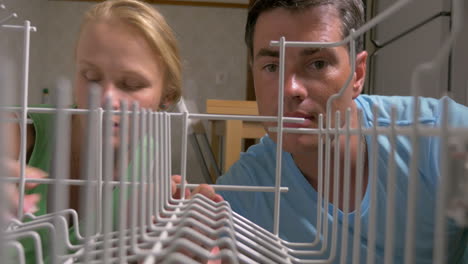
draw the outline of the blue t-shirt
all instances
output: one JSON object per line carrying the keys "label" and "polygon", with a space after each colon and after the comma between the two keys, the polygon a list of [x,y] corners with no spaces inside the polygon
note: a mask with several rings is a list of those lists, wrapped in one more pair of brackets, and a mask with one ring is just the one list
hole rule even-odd
{"label": "blue t-shirt", "polygon": [[[291,155],[283,151],[281,186],[288,187],[289,191],[281,195],[279,236],[283,239],[290,242],[312,242],[316,238],[318,201],[318,193],[309,183],[296,165]],[[415,220],[415,263],[432,263],[434,240],[436,202],[439,172],[439,157],[440,139],[436,137],[419,137],[420,158],[418,164],[418,183]],[[251,147],[230,169],[226,174],[219,178],[216,184],[229,185],[275,186],[276,152],[276,145],[267,135],[261,139],[260,143]],[[411,154],[411,138],[399,135],[396,139],[395,208],[393,215],[394,223],[394,251],[392,263],[404,263],[405,235]],[[374,126],[374,119],[372,109],[375,104],[379,106],[377,121],[379,127],[389,127],[391,123],[391,107],[397,107],[397,126],[409,126],[413,124],[413,97],[394,97],[361,95],[355,101],[363,113],[362,128],[370,128]],[[387,199],[387,169],[391,143],[387,136],[378,136],[376,187],[376,212],[375,263],[384,263],[384,258]],[[219,192],[230,204],[233,210],[269,231],[273,231],[274,194],[262,192],[241,192],[224,191]],[[447,220],[448,263],[468,263],[468,252],[467,247],[468,235],[467,231],[457,227],[452,220]],[[369,223],[371,188],[374,176],[369,171],[369,181],[361,205],[360,230],[359,247],[360,263],[366,261],[369,236]],[[326,248],[323,254],[304,258],[326,259],[330,256],[332,247],[337,250],[333,263],[340,263],[344,214],[339,209],[337,218],[333,217],[333,206],[329,203],[327,218],[321,225],[328,225],[328,235],[332,232],[333,219],[337,219],[337,243],[331,245],[331,239],[327,237]],[[421,98],[420,104],[421,110],[419,122],[430,127],[441,125],[442,101],[430,98]],[[468,127],[468,107],[449,101],[450,125]],[[348,215],[348,239],[346,239],[346,263],[351,263],[353,259],[354,224],[357,218],[353,212]],[[373,156],[372,136],[366,136],[368,160]],[[324,237],[316,246],[306,249],[319,250],[325,244]]]}

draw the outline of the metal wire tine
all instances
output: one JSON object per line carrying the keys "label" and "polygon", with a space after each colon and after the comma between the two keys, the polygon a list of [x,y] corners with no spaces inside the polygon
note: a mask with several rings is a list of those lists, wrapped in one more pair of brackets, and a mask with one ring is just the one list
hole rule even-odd
{"label": "metal wire tine", "polygon": [[[359,264],[360,262],[361,221],[362,184],[363,177],[366,161],[369,157],[364,156],[364,150],[367,149],[366,138],[365,136],[360,136],[358,139],[358,143],[357,158],[356,165],[357,163],[356,172],[355,200],[354,224],[353,251],[352,259],[354,264]],[[359,119],[358,134],[361,135],[365,135],[362,133],[363,117],[363,113],[361,109],[358,109],[358,121]]]}
{"label": "metal wire tine", "polygon": [[153,209],[153,203],[155,195],[153,178],[155,167],[155,153],[154,151],[156,147],[155,145],[154,132],[154,125],[153,127],[154,117],[153,119],[154,113],[150,109],[147,114],[148,115],[147,120],[147,135],[148,141],[147,154],[148,160],[147,171],[145,176],[147,179],[147,193],[146,197],[147,203],[146,209],[145,209],[147,213],[146,218],[146,225],[150,231],[153,227],[153,222],[152,218],[154,214]]}
{"label": "metal wire tine", "polygon": [[356,70],[356,42],[354,38],[355,38],[356,33],[354,29],[350,29],[350,36],[352,37],[352,41],[350,41],[349,49],[350,59],[350,64],[351,70],[349,75],[345,83],[337,94],[332,95],[327,101],[326,108],[327,123],[327,127],[331,127],[332,108],[333,102],[334,101],[342,96],[346,90],[348,88],[354,77],[354,74]]}
{"label": "metal wire tine", "polygon": [[280,59],[279,69],[278,102],[278,109],[277,124],[278,128],[277,137],[276,155],[275,186],[274,211],[273,220],[273,230],[272,230],[275,235],[279,235],[280,217],[280,208],[281,194],[280,190],[281,184],[282,160],[283,125],[284,103],[284,99],[285,71],[285,38],[281,36],[280,43],[279,53]]}
{"label": "metal wire tine", "polygon": [[168,127],[169,121],[169,117],[166,112],[162,112],[163,119],[163,123],[162,128],[164,132],[163,138],[164,140],[163,145],[164,143],[165,149],[163,159],[165,165],[163,173],[161,176],[163,180],[164,188],[165,193],[164,194],[165,203],[163,208],[162,206],[163,211],[162,212],[167,215],[170,215],[170,211],[168,214],[166,210],[169,206],[170,208],[171,203],[176,203],[173,198],[171,194],[172,193],[171,186],[171,182],[168,176],[170,171],[170,165],[171,167],[170,159],[165,155],[169,155],[170,151],[169,136],[170,138],[170,130]]}
{"label": "metal wire tine", "polygon": [[[165,137],[167,145],[167,156],[165,156],[165,159],[167,163],[167,167],[166,175],[172,175],[172,149],[172,144],[171,121],[171,115],[170,115],[166,112],[164,112],[165,120],[165,124],[164,128],[166,129],[167,136]],[[169,186],[170,188],[170,184],[169,182]]]}
{"label": "metal wire tine", "polygon": [[442,100],[442,112],[440,128],[440,172],[439,187],[437,194],[435,219],[434,242],[433,263],[442,263],[447,262],[446,256],[447,248],[446,225],[446,216],[448,189],[450,176],[449,173],[449,142],[450,134],[448,133],[449,123],[449,101],[447,97]]}
{"label": "metal wire tine", "polygon": [[369,176],[368,184],[371,184],[370,201],[370,207],[368,215],[369,220],[368,233],[367,259],[367,263],[374,263],[375,261],[376,232],[377,204],[377,189],[378,167],[378,163],[377,154],[379,150],[378,139],[379,133],[378,135],[377,129],[379,109],[377,105],[374,105],[372,111],[373,109],[373,122],[374,126],[372,127],[373,131],[372,136],[372,146],[370,158],[369,171],[370,175]]}
{"label": "metal wire tine", "polygon": [[[210,252],[196,243],[187,238],[179,238],[174,240],[172,239],[167,240],[167,247],[160,251],[155,251],[152,255],[160,257],[162,259],[173,254],[178,254],[182,250],[186,251],[191,252],[195,255],[200,257],[203,259],[209,259],[211,254]],[[193,232],[192,235],[197,235],[196,232]],[[188,230],[194,230],[189,228]],[[199,262],[194,262],[197,263]]]}
{"label": "metal wire tine", "polygon": [[138,201],[139,215],[139,223],[140,239],[146,239],[146,212],[147,208],[146,203],[147,198],[146,197],[148,190],[147,178],[148,178],[147,170],[148,164],[150,157],[147,156],[147,148],[149,144],[149,138],[147,134],[147,109],[142,108],[140,112],[140,117],[139,121],[140,131],[139,129],[140,137],[140,142],[139,151],[140,155],[139,162],[139,197]]}
{"label": "metal wire tine", "polygon": [[[463,26],[463,1],[457,0],[452,0],[452,23],[451,32],[439,51],[436,55],[430,62],[419,65],[413,72],[411,78],[411,91],[414,98],[414,115],[413,120],[415,124],[418,122],[420,111],[420,106],[419,97],[421,88],[420,83],[423,73],[432,70],[440,65],[444,59],[448,57],[455,40],[459,35]],[[407,220],[407,224],[405,240],[405,263],[414,263],[415,226],[415,215],[418,180],[417,177],[417,167],[419,160],[419,141],[417,137],[419,131],[418,126],[413,126],[413,133],[411,138],[413,153],[410,168],[408,195]],[[444,250],[437,250],[437,259],[443,259]],[[436,223],[437,232],[441,232],[442,230],[438,223]]]}
{"label": "metal wire tine", "polygon": [[[157,223],[160,224],[166,224],[170,222],[175,225],[179,224],[185,217],[190,216],[196,216],[197,219],[207,225],[214,226],[218,226],[218,222],[216,222],[220,217],[225,216],[226,208],[218,207],[214,208],[214,207],[210,208],[212,212],[211,215],[207,215],[206,210],[209,210],[203,206],[210,202],[204,201],[193,201],[197,199],[190,200],[190,207],[186,206],[181,208],[176,208],[177,211],[170,217],[178,215],[179,219],[175,218],[171,219],[167,218],[162,220]],[[217,217],[213,217],[214,214]],[[197,194],[198,199],[200,198]]]}
{"label": "metal wire tine", "polygon": [[96,160],[96,130],[98,118],[98,112],[101,90],[100,86],[94,82],[89,85],[88,104],[88,116],[86,121],[85,142],[81,155],[82,155],[81,162],[82,167],[81,174],[81,179],[86,180],[85,186],[80,190],[80,212],[84,212],[84,216],[79,217],[85,220],[84,229],[82,233],[85,237],[84,254],[84,261],[85,263],[89,262],[89,258],[88,254],[91,249],[92,236],[91,236],[96,229],[96,221],[93,213],[95,213],[97,193],[94,189],[100,186],[94,186],[93,182],[97,180],[96,164],[94,163]]}
{"label": "metal wire tine", "polygon": [[[72,228],[74,228],[76,238],[78,243],[83,242],[84,238],[80,233],[78,216],[77,212],[73,209],[67,209],[54,213],[45,214],[45,215],[36,216],[30,213],[24,215],[22,221],[16,220],[11,223],[15,226],[7,229],[11,230],[15,230],[31,228],[31,226],[38,226],[42,224],[49,224],[55,220],[57,220],[55,226],[63,225],[69,227],[68,218],[73,223]],[[69,235],[68,232],[61,234],[67,238],[64,241],[68,249],[79,249],[80,246],[72,245],[70,240],[68,239]]]}
{"label": "metal wire tine", "polygon": [[234,235],[233,241],[234,240],[238,241],[233,249],[238,250],[237,248],[241,243],[245,246],[250,245],[260,245],[268,250],[275,251],[276,253],[284,258],[289,257],[282,243],[283,241],[269,232],[240,216],[235,214],[233,214],[232,220],[229,221],[229,229],[232,222]]}
{"label": "metal wire tine", "polygon": [[[333,215],[332,217],[334,220],[332,224],[332,231],[330,243],[331,243],[330,254],[328,260],[333,261],[336,257],[337,250],[338,224],[338,210],[339,206],[340,182],[340,172],[341,174],[340,157],[341,149],[339,137],[339,130],[341,122],[341,112],[337,110],[335,114],[334,139],[335,144],[334,157],[334,166],[333,170],[334,174],[333,187]],[[325,237],[323,244],[324,248],[320,251],[328,250],[327,249],[329,245],[328,241],[328,237]],[[327,210],[328,212],[328,205]]]}
{"label": "metal wire tine", "polygon": [[175,199],[172,197],[171,180],[171,166],[172,168],[171,159],[172,155],[171,150],[171,146],[171,119],[167,112],[163,112],[164,122],[163,128],[165,133],[163,138],[166,149],[164,152],[165,153],[164,160],[166,164],[165,169],[162,176],[164,181],[165,191],[166,189],[165,200],[165,205],[164,209],[169,208],[174,208],[179,207],[176,205],[182,204],[182,199]]}
{"label": "metal wire tine", "polygon": [[[57,112],[55,116],[54,131],[55,136],[53,157],[50,176],[55,182],[51,186],[48,197],[52,208],[51,212],[58,212],[67,208],[69,204],[69,188],[62,180],[69,178],[70,172],[70,143],[71,145],[70,135],[71,131],[70,126],[70,122],[71,118],[68,112],[61,111],[70,105],[68,102],[68,98],[70,98],[71,84],[64,80],[60,80],[57,87],[55,104],[57,108]],[[53,221],[55,227],[57,227],[54,238],[50,240],[51,256],[52,263],[59,263],[58,257],[64,254],[65,249],[63,243],[57,243],[53,241],[60,241],[68,231],[68,225],[63,226],[63,228],[60,228],[60,214],[56,214]]]}
{"label": "metal wire tine", "polygon": [[[330,201],[329,200],[330,189],[331,167],[331,150],[332,148],[331,143],[332,139],[331,132],[332,132],[330,123],[326,124],[325,148],[325,173],[324,175],[325,179],[325,183],[324,198],[323,205],[319,205],[324,212],[324,216],[323,219],[324,223],[323,230],[324,230],[323,234],[323,238],[327,238],[329,231],[329,220],[328,222],[329,209],[328,211]],[[321,252],[324,249],[325,245],[324,241],[322,240]]]}
{"label": "metal wire tine", "polygon": [[390,151],[388,160],[387,181],[387,205],[386,212],[385,235],[385,247],[384,251],[385,253],[384,258],[385,264],[390,264],[394,263],[394,250],[395,246],[394,242],[395,214],[395,190],[394,186],[396,185],[396,167],[395,154],[397,150],[396,147],[396,139],[397,135],[395,130],[397,114],[397,110],[394,106],[391,109],[391,124],[390,128],[391,134],[389,137],[390,145]]}
{"label": "metal wire tine", "polygon": [[188,128],[188,113],[186,110],[183,114],[182,123],[182,133],[181,154],[181,171],[182,181],[180,185],[181,199],[182,200],[186,199],[185,194],[186,177],[187,155],[187,150]]}
{"label": "metal wire tine", "polygon": [[[11,241],[6,244],[6,247],[11,247],[15,249],[16,249],[18,260],[14,263],[18,263],[22,264],[25,263],[25,252],[23,247],[22,244],[17,241]],[[7,261],[9,261],[8,259]]]}
{"label": "metal wire tine", "polygon": [[343,185],[343,189],[344,189],[342,198],[343,214],[342,234],[341,243],[340,262],[344,264],[347,259],[348,248],[349,218],[350,195],[351,173],[351,148],[350,144],[351,140],[351,136],[350,132],[351,126],[351,110],[349,107],[346,111],[345,122],[345,127],[346,131],[345,136],[345,148],[344,152],[345,154],[344,173],[343,178],[344,180]]}
{"label": "metal wire tine", "polygon": [[159,130],[161,135],[158,139],[158,143],[161,144],[160,164],[161,164],[160,173],[158,176],[160,188],[160,202],[158,203],[159,209],[157,212],[158,214],[157,221],[159,221],[163,218],[168,216],[171,214],[166,209],[167,205],[172,202],[170,182],[168,182],[167,175],[169,163],[167,159],[167,154],[169,151],[168,137],[167,120],[167,115],[164,111],[163,113],[159,113]]}
{"label": "metal wire tine", "polygon": [[[355,62],[356,58],[355,39],[354,41],[355,33],[354,28],[350,32],[350,36],[353,37],[350,43],[350,59],[351,73],[348,77],[345,83],[337,94],[332,95],[327,101],[326,112],[327,121],[326,124],[326,138],[325,169],[325,174],[326,178],[325,183],[325,194],[324,192],[325,199],[323,208],[328,216],[329,193],[330,183],[330,154],[331,148],[330,143],[331,139],[329,134],[333,131],[331,129],[332,125],[331,120],[332,102],[341,96],[349,85],[353,78],[352,72],[354,72],[356,63]],[[324,214],[324,230],[322,248],[318,251],[314,251],[313,255],[322,254],[327,250],[328,244],[328,221],[326,216]],[[335,218],[337,215],[337,211],[335,211],[336,206],[339,204],[338,199],[334,199],[333,203],[335,204],[333,214]],[[284,79],[284,73],[281,73],[281,67],[284,63],[284,58],[282,62],[281,57],[280,58],[280,80],[282,75]],[[334,235],[333,230],[336,231],[336,221],[334,221],[332,229],[332,236]],[[284,48],[280,48],[280,57],[282,52],[284,52]],[[283,86],[284,81],[280,81],[280,88],[282,84]],[[339,125],[335,128],[338,129],[340,127]],[[335,166],[337,163],[336,158],[335,160]],[[280,42],[284,41],[282,38]],[[339,136],[337,130],[337,136]],[[335,175],[337,173],[335,170]],[[284,43],[281,45],[285,45]]]}
{"label": "metal wire tine", "polygon": [[[4,239],[6,231],[8,219],[10,215],[7,193],[6,189],[7,187],[5,179],[13,177],[7,168],[5,162],[7,155],[5,147],[1,147],[0,150],[0,256],[6,256],[6,245],[7,241]],[[0,78],[0,92],[3,94],[0,97],[0,107],[5,107],[10,100],[11,102],[11,90],[7,89],[6,78]],[[4,113],[0,113],[0,146],[7,146],[7,139],[11,138],[5,126],[7,117]],[[1,68],[2,72],[5,68]]]}
{"label": "metal wire tine", "polygon": [[139,129],[138,125],[139,115],[138,117],[139,107],[138,102],[133,102],[132,109],[132,115],[130,125],[131,125],[130,136],[130,142],[131,164],[131,182],[130,205],[130,210],[131,215],[130,219],[131,239],[133,253],[138,251],[137,236],[137,190],[137,186],[138,164],[138,152],[137,148],[138,142],[138,133]]}
{"label": "metal wire tine", "polygon": [[218,204],[212,201],[200,194],[196,194],[193,198],[189,200],[187,204],[183,205],[181,208],[181,214],[184,215],[188,212],[190,212],[194,211],[198,212],[209,219],[215,220],[219,218],[219,214],[225,212],[225,206],[218,206]]}
{"label": "metal wire tine", "polygon": [[125,263],[126,261],[125,257],[126,257],[124,245],[124,241],[125,231],[127,228],[127,217],[128,213],[127,200],[127,183],[128,153],[128,139],[129,141],[128,132],[129,128],[128,111],[128,104],[126,100],[122,100],[120,103],[122,112],[122,115],[120,119],[120,128],[119,133],[120,137],[119,140],[120,142],[118,158],[119,165],[118,166],[120,184],[119,195],[119,228],[118,226],[119,234],[119,263]]}
{"label": "metal wire tine", "polygon": [[[198,262],[187,256],[181,253],[176,252],[169,255],[162,263],[165,264],[170,264],[174,263],[175,264],[179,263],[192,264],[198,264],[201,262]],[[156,259],[151,259],[147,258],[149,259],[145,261],[144,264],[156,263]]]}
{"label": "metal wire tine", "polygon": [[324,127],[323,121],[324,119],[323,114],[319,114],[319,120],[318,124],[320,131],[318,141],[318,155],[319,153],[318,162],[318,192],[317,215],[317,234],[310,246],[313,247],[317,245],[320,241],[320,238],[323,233],[323,221],[327,221],[327,217],[324,210],[321,209],[324,207],[323,202],[323,187],[324,182],[323,180],[324,176],[323,167],[324,158],[323,147],[324,143],[323,142],[323,131]]}
{"label": "metal wire tine", "polygon": [[[325,189],[323,194],[324,198],[323,204],[318,204],[319,209],[323,211],[323,234],[317,234],[317,236],[323,236],[321,246],[319,250],[313,250],[309,252],[305,252],[309,255],[314,256],[322,254],[328,249],[328,237],[330,236],[329,231],[329,223],[328,219],[330,199],[329,201],[330,188],[331,168],[331,151],[332,147],[331,145],[333,129],[331,127],[331,123],[327,123],[325,139],[325,175],[324,173],[325,181]],[[332,225],[332,235],[334,229]],[[298,246],[302,244],[297,243]]]}
{"label": "metal wire tine", "polygon": [[111,112],[112,108],[112,97],[109,96],[105,98],[104,109],[102,139],[103,161],[103,192],[102,207],[103,211],[102,226],[104,244],[103,247],[103,258],[104,263],[108,263],[110,257],[109,253],[110,243],[110,235],[113,226],[112,211],[113,206],[112,197],[112,186],[108,183],[112,180],[114,171],[114,146],[113,146],[115,131],[114,132],[113,115]]}
{"label": "metal wire tine", "polygon": [[15,13],[13,13],[8,16],[2,19],[0,19],[0,26],[2,26],[4,24],[8,21],[14,18],[18,18],[18,15]]}
{"label": "metal wire tine", "polygon": [[258,243],[258,239],[254,237],[250,237],[243,234],[239,232],[240,233],[236,233],[236,237],[238,242],[236,244],[239,254],[244,255],[252,259],[249,263],[291,263],[290,256],[284,255],[284,251],[274,252],[264,246],[269,246],[265,243]]}
{"label": "metal wire tine", "polygon": [[163,123],[162,127],[163,131],[163,140],[164,148],[163,157],[164,168],[162,176],[161,174],[163,185],[164,191],[163,196],[164,200],[164,204],[161,208],[161,215],[165,217],[169,217],[173,216],[179,212],[184,200],[179,199],[175,199],[172,195],[171,182],[171,142],[171,118],[167,112],[162,112],[163,119]]}
{"label": "metal wire tine", "polygon": [[248,225],[252,223],[247,223],[240,219],[236,219],[235,230],[227,227],[223,228],[235,237],[229,239],[229,249],[233,251],[235,255],[239,256],[240,255],[250,256],[250,258],[261,257],[259,259],[261,263],[269,262],[284,263],[290,263],[288,256],[283,246],[282,246],[277,238],[269,238],[265,236],[258,236],[257,232],[259,229],[257,225],[249,229],[242,225],[250,226]]}
{"label": "metal wire tine", "polygon": [[237,241],[234,248],[236,251],[238,246],[240,248],[239,244],[250,247],[254,248],[258,246],[263,247],[258,251],[270,251],[275,254],[283,258],[287,258],[288,256],[284,246],[282,245],[280,240],[276,237],[272,237],[259,231],[262,229],[257,226],[253,226],[248,223],[241,220],[236,217],[233,232],[235,231],[233,240]]}
{"label": "metal wire tine", "polygon": [[[20,120],[21,118],[20,127],[21,134],[20,149],[20,155],[19,159],[20,165],[20,173],[19,194],[25,194],[25,181],[26,159],[26,143],[27,131],[28,95],[29,73],[30,42],[30,24],[29,20],[24,22],[23,57],[22,82],[21,99],[21,113]],[[24,196],[25,195],[20,195],[17,215],[19,220],[23,217],[24,200]]]}
{"label": "metal wire tine", "polygon": [[[326,215],[322,209],[324,206],[323,202],[324,188],[324,170],[323,166],[324,160],[323,146],[324,146],[323,138],[325,135],[323,124],[323,114],[319,114],[318,119],[318,135],[317,133],[318,144],[317,149],[318,147],[318,167],[317,171],[318,179],[318,185],[317,200],[318,198],[317,207],[317,215],[316,219],[317,233],[313,241],[306,243],[301,243],[285,241],[284,240],[283,244],[289,247],[314,247],[319,244],[324,231],[323,226],[323,221],[326,221],[328,217]],[[301,254],[305,251],[299,252],[290,248],[287,250],[293,254]],[[304,254],[308,254],[307,252]]]}
{"label": "metal wire tine", "polygon": [[156,112],[154,117],[155,119],[155,132],[154,139],[156,144],[155,151],[155,159],[156,161],[154,173],[156,191],[157,195],[155,196],[154,205],[154,213],[153,217],[155,222],[159,221],[159,217],[162,206],[163,208],[164,198],[163,200],[164,191],[162,179],[163,169],[164,164],[162,160],[162,156],[164,155],[163,150],[162,129],[162,122],[161,113]]}
{"label": "metal wire tine", "polygon": [[[36,261],[39,263],[43,263],[43,244],[37,230],[46,229],[45,231],[48,232],[51,237],[54,238],[56,237],[56,229],[51,222],[46,222],[39,224],[32,224],[26,227],[16,230],[11,234],[7,235],[6,239],[9,240],[31,239],[32,239],[35,252]],[[64,241],[63,236],[59,241]],[[52,258],[55,256],[51,256],[51,260]]]}
{"label": "metal wire tine", "polygon": [[[13,234],[3,237],[7,241],[5,246],[12,245],[19,250],[18,253],[18,257],[20,261],[25,258],[24,246],[17,240],[28,238],[31,238],[33,242],[35,258],[36,258],[38,264],[42,264],[43,262],[42,246],[41,241],[39,234],[35,231],[31,231],[19,232],[15,231]],[[6,260],[2,258],[2,262],[5,261],[8,263],[19,263],[17,262],[10,262],[11,260],[10,258],[6,259]],[[1,255],[4,256],[9,256],[7,255]]]}
{"label": "metal wire tine", "polygon": [[150,177],[151,185],[152,185],[150,193],[149,207],[150,213],[150,229],[154,231],[159,220],[159,212],[161,204],[161,194],[163,193],[161,187],[161,181],[160,177],[162,168],[161,156],[162,152],[162,145],[160,126],[160,113],[153,111],[151,117],[151,128],[152,149],[152,169]]}

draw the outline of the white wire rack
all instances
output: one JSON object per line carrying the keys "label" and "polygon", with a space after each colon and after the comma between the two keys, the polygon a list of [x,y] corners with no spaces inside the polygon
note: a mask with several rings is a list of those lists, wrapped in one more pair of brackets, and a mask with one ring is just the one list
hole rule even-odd
{"label": "white wire rack", "polygon": [[[319,134],[324,136],[325,151],[319,157],[328,161],[319,179],[318,204],[328,207],[330,186],[320,187],[330,171],[330,153],[333,147],[331,137],[338,135],[350,136],[357,134],[364,135],[374,141],[379,135],[390,138],[392,154],[396,148],[394,139],[399,135],[410,136],[413,148],[417,150],[418,138],[422,136],[441,137],[441,180],[438,187],[433,263],[445,263],[447,252],[444,230],[448,214],[452,215],[461,226],[467,226],[468,205],[466,160],[452,163],[449,156],[456,141],[457,152],[466,152],[468,129],[448,127],[447,110],[440,128],[429,128],[416,125],[409,127],[375,127],[368,129],[335,128],[331,123],[331,104],[344,90],[330,98],[327,105],[327,121],[321,115],[318,129],[301,129],[283,128],[283,122],[302,122],[302,119],[283,117],[284,53],[286,47],[332,47],[349,44],[353,71],[355,63],[355,39],[406,5],[411,0],[400,0],[338,43],[311,43],[288,41],[283,38],[270,44],[280,48],[279,110],[277,117],[259,117],[155,112],[122,102],[121,111],[112,111],[109,102],[102,109],[99,105],[99,87],[90,87],[89,109],[69,109],[65,103],[71,86],[63,82],[57,87],[56,108],[33,108],[27,106],[29,51],[29,34],[36,29],[27,21],[19,26],[4,24],[15,14],[5,14],[5,6],[0,5],[0,25],[6,29],[22,30],[24,34],[24,47],[22,101],[19,107],[8,106],[11,89],[1,86],[0,106],[3,112],[18,112],[21,131],[20,161],[21,169],[19,177],[12,177],[4,167],[0,167],[1,176],[0,187],[13,183],[18,184],[20,192],[19,209],[15,219],[0,218],[0,254],[2,262],[25,263],[25,241],[30,240],[36,263],[113,263],[140,262],[147,263],[204,263],[210,260],[221,260],[225,263],[374,263],[375,245],[376,229],[376,203],[371,203],[367,259],[360,258],[356,249],[348,256],[346,242],[351,234],[357,242],[361,233],[359,221],[354,222],[354,234],[348,232],[348,203],[344,205],[343,232],[338,236],[336,220],[328,233],[325,210],[317,209],[318,236],[310,243],[296,243],[279,239],[280,200],[282,192],[293,191],[281,186],[281,162],[276,164],[276,186],[212,186],[217,190],[273,192],[275,204],[273,233],[268,231],[232,211],[228,202],[216,203],[200,195],[186,200],[183,190],[181,199],[171,198],[171,122],[179,122],[183,131],[182,139],[181,176],[186,179],[187,132],[189,119],[234,119],[264,122],[277,120],[278,126],[270,129],[277,132],[277,160],[282,160],[281,148],[283,133]],[[26,165],[26,131],[28,113],[49,113],[55,115],[53,159],[49,179],[28,179],[24,177]],[[87,126],[80,179],[70,179],[70,120],[72,115],[88,115]],[[431,62],[419,66],[414,72],[412,82],[413,96],[418,99],[420,74],[438,65],[446,57],[462,25],[461,0],[453,1],[453,25],[451,34]],[[417,167],[411,166],[408,189],[406,241],[400,241],[405,247],[404,263],[414,263],[415,232],[414,211],[418,181],[415,176]],[[25,184],[31,182],[49,185],[49,213],[44,215],[23,214]],[[386,222],[385,263],[392,263],[394,222]],[[119,153],[113,153],[112,142],[112,115],[121,116]],[[81,186],[80,214],[69,207],[69,186]],[[310,256],[319,256],[323,250],[303,250],[321,242],[331,240],[332,249],[327,258],[310,260]],[[398,210],[392,202],[396,194],[390,187],[388,193],[388,214]],[[390,156],[388,169],[389,181],[394,180],[395,165]],[[5,146],[8,137],[6,129],[0,129],[1,146]],[[358,166],[357,186],[361,186],[363,167]],[[6,197],[0,198],[0,212],[6,212]],[[346,200],[352,191],[345,180],[344,196]],[[418,100],[415,100],[414,119],[419,117]],[[453,164],[462,164],[461,170],[454,175]],[[376,185],[371,184],[371,200],[375,199]],[[180,189],[196,187],[183,181]],[[332,193],[338,194],[339,186],[335,180]],[[377,159],[370,159],[370,168],[376,168]],[[115,154],[118,159],[116,177],[114,169]],[[334,207],[332,218],[337,219],[338,209]],[[363,156],[359,154],[357,164],[362,164]],[[2,115],[2,123],[11,122]],[[349,143],[345,160],[349,160]],[[421,153],[414,151],[415,161]],[[350,116],[347,112],[345,116],[348,125]],[[343,243],[339,253],[337,245]],[[354,213],[359,216],[361,212],[357,209]],[[335,194],[333,203],[339,201]],[[345,87],[351,80],[350,75]],[[360,202],[357,198],[356,209]],[[356,193],[362,193],[358,187]]]}

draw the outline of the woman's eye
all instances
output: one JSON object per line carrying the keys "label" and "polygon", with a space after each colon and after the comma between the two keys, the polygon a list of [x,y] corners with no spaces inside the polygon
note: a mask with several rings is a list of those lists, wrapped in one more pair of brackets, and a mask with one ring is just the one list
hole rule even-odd
{"label": "woman's eye", "polygon": [[268,64],[264,66],[263,69],[269,72],[276,72],[278,68],[278,65],[274,64]]}
{"label": "woman's eye", "polygon": [[92,71],[84,71],[83,74],[83,76],[87,81],[96,82],[100,81],[100,77],[99,76],[96,72]]}
{"label": "woman's eye", "polygon": [[137,90],[141,89],[145,87],[145,84],[142,82],[135,80],[127,80],[123,82],[122,81],[122,85],[123,89],[128,90]]}

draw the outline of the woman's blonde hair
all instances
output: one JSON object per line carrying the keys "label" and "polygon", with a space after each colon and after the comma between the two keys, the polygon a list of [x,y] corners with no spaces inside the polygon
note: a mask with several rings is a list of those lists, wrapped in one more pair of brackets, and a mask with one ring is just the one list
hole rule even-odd
{"label": "woman's blonde hair", "polygon": [[181,88],[182,78],[180,56],[176,38],[174,33],[162,15],[154,8],[143,2],[136,0],[108,0],[95,5],[85,13],[81,27],[81,31],[89,23],[95,21],[111,19],[117,19],[131,26],[140,32],[145,38],[157,57],[161,58],[166,75],[164,81],[164,86],[161,104],[171,103],[175,103],[181,98]]}

